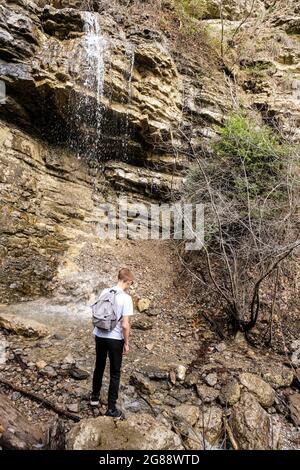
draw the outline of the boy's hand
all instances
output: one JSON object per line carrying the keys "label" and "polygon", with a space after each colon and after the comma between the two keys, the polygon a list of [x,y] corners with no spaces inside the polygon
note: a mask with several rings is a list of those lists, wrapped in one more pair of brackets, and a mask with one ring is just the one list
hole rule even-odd
{"label": "boy's hand", "polygon": [[123,353],[124,355],[128,354],[129,350],[129,345],[125,343],[124,342]]}

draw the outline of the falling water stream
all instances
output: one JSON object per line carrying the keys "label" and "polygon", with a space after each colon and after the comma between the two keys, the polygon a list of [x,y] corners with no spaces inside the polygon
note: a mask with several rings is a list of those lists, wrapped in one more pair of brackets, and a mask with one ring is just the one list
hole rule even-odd
{"label": "falling water stream", "polygon": [[85,21],[84,28],[85,34],[83,38],[83,46],[85,51],[87,68],[87,73],[84,82],[84,86],[93,92],[96,92],[96,101],[97,123],[100,127],[101,119],[101,97],[103,96],[104,86],[105,60],[105,52],[108,47],[108,42],[102,34],[101,31],[98,14],[91,12],[85,12],[84,15]]}
{"label": "falling water stream", "polygon": [[[77,83],[81,83],[87,90],[83,93],[75,93],[71,94],[69,109],[69,121],[77,139],[80,135],[80,143],[75,143],[72,135],[68,144],[75,152],[79,159],[83,153],[87,159],[91,158],[99,162],[101,158],[101,151],[105,145],[105,131],[111,131],[105,127],[105,108],[104,101],[112,101],[112,90],[105,89],[105,77],[109,73],[111,84],[114,80],[113,56],[114,40],[103,33],[101,27],[101,16],[95,12],[87,11],[82,13],[84,21],[84,34],[80,42],[69,56],[69,67]],[[120,149],[106,149],[105,153],[118,154],[118,158],[128,160],[128,143],[130,135],[129,120],[129,109],[132,99],[132,80],[135,54],[133,45],[124,38],[122,38],[125,62],[128,67],[124,75],[127,82],[127,96],[120,97],[123,105],[126,110],[119,123],[115,123],[118,130],[116,135],[120,143]]]}
{"label": "falling water stream", "polygon": [[[102,99],[104,95],[104,82],[106,67],[111,70],[110,55],[111,39],[104,35],[101,30],[99,14],[94,12],[83,12],[84,18],[84,34],[79,44],[69,54],[69,71],[75,82],[81,83],[89,92],[72,94],[69,104],[69,115],[70,125],[80,137],[81,149],[77,147],[78,141],[73,139],[72,132],[68,138],[68,145],[74,151],[77,158],[81,158],[83,149],[87,149],[90,154],[97,153],[97,158],[101,159],[98,149],[102,138],[102,120],[105,109]],[[34,301],[24,302],[14,305],[14,313],[29,318],[44,322],[49,325],[56,325],[58,318],[62,330],[67,327],[66,319],[72,316],[74,321],[78,322],[90,320],[90,310],[88,302],[78,301],[70,302],[66,297],[65,301],[61,300],[42,299]],[[122,134],[121,139],[124,159],[128,154],[129,122],[128,108],[132,98],[132,80],[135,54],[133,45],[123,38],[125,60],[128,65],[126,76],[128,82],[127,89],[127,99],[123,102],[126,110],[120,130]],[[60,50],[53,49],[49,54],[59,54]]]}
{"label": "falling water stream", "polygon": [[135,51],[132,45],[130,44],[126,44],[125,50],[125,54],[129,61],[130,67],[129,66],[128,81],[128,93],[127,95],[128,97],[126,105],[126,113],[125,126],[124,137],[122,142],[123,146],[123,157],[125,161],[128,157],[128,149],[129,127],[129,117],[128,115],[132,97],[132,79],[134,64],[135,55]]}

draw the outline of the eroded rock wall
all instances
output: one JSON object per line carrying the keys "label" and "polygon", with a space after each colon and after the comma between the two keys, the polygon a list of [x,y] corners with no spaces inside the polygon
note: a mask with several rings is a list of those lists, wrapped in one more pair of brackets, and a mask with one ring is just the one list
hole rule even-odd
{"label": "eroded rock wall", "polygon": [[[3,303],[53,293],[55,279],[65,271],[72,271],[74,253],[79,253],[86,241],[96,243],[100,204],[124,194],[134,201],[166,201],[180,186],[185,170],[189,166],[193,151],[198,152],[216,136],[216,125],[222,124],[230,112],[240,105],[288,129],[292,121],[296,139],[299,116],[299,97],[294,88],[299,79],[299,34],[298,27],[299,7],[296,1],[280,2],[257,1],[257,8],[251,10],[250,0],[244,12],[240,0],[224,3],[226,70],[219,55],[221,20],[215,2],[211,2],[206,16],[198,22],[205,33],[200,42],[177,31],[166,26],[167,16],[176,10],[172,2],[159,2],[157,13],[165,20],[156,23],[156,30],[150,23],[154,2],[132,2],[130,12],[123,2],[79,2],[75,0],[46,1],[0,0],[0,79],[6,84],[6,100],[0,105],[1,129],[0,180],[1,199],[0,292]],[[177,37],[188,41],[179,47]],[[95,6],[96,13],[87,10]]]}

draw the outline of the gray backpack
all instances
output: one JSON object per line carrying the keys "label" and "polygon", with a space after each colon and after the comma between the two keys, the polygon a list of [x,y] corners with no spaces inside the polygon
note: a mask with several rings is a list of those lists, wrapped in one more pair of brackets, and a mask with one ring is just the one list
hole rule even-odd
{"label": "gray backpack", "polygon": [[122,317],[118,318],[117,311],[116,301],[115,301],[118,291],[111,289],[103,295],[91,306],[92,310],[92,319],[93,325],[104,331],[111,331],[116,327],[117,323]]}

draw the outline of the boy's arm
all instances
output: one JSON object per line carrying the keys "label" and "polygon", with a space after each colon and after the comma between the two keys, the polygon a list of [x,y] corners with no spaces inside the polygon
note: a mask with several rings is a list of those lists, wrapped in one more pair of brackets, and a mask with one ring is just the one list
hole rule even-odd
{"label": "boy's arm", "polygon": [[124,340],[124,349],[122,353],[127,354],[129,350],[129,335],[130,329],[129,320],[129,316],[133,315],[133,304],[132,299],[128,294],[128,296],[125,303],[123,307],[123,314],[122,325]]}
{"label": "boy's arm", "polygon": [[128,316],[124,316],[123,319],[122,324],[124,340],[124,349],[123,353],[126,354],[128,353],[129,349],[129,330],[130,332],[129,318]]}

